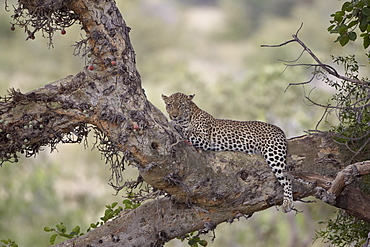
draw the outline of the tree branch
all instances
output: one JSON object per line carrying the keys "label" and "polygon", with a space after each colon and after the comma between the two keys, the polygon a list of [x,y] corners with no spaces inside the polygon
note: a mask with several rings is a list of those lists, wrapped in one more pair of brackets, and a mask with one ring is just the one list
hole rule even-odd
{"label": "tree branch", "polygon": [[[61,246],[161,246],[164,242],[194,230],[207,231],[212,230],[219,223],[232,220],[241,215],[248,215],[282,203],[282,189],[261,155],[249,155],[239,152],[211,152],[199,151],[177,139],[178,134],[169,124],[165,116],[148,101],[141,86],[141,78],[135,67],[135,55],[129,39],[129,31],[113,0],[96,0],[92,5],[90,0],[60,1],[60,6],[75,14],[85,30],[90,54],[89,69],[85,68],[75,76],[70,76],[25,94],[13,90],[8,98],[3,98],[0,104],[1,131],[0,138],[0,156],[3,161],[15,159],[20,153],[29,150],[34,154],[38,152],[41,146],[61,143],[68,134],[77,133],[77,137],[87,136],[87,126],[91,126],[100,131],[106,157],[119,154],[123,159],[120,164],[127,162],[137,166],[143,179],[157,189],[165,191],[170,198],[162,198],[146,203],[134,210],[126,211],[118,218],[78,238],[56,245]],[[289,140],[288,166],[294,178],[293,184],[295,200],[315,194],[317,185],[333,179],[344,167],[348,151],[329,139],[319,135],[310,135]],[[32,3],[37,2],[37,14],[48,13],[39,9],[43,7],[38,1],[28,1],[26,6],[31,8]],[[356,213],[356,208],[351,207],[352,203],[363,203],[355,198],[346,207]],[[317,178],[310,182],[307,178]],[[77,126],[81,131],[76,133]]]}
{"label": "tree branch", "polygon": [[[298,38],[298,34],[302,27],[303,27],[303,22],[300,27],[296,33],[292,35],[293,39],[287,41],[277,45],[261,45],[261,47],[281,47],[294,42],[298,43],[303,49],[302,53],[306,51],[316,62],[316,64],[303,64],[301,65],[318,66],[320,67],[329,74],[339,79],[357,84],[370,84],[370,82],[366,81],[359,80],[354,78],[350,78],[345,76],[340,75],[332,66],[322,63],[320,60],[312,51],[302,40]],[[291,65],[290,63],[285,65],[289,66],[297,66],[297,64],[292,64]],[[302,54],[299,56],[301,57]],[[294,62],[297,60],[293,61]]]}
{"label": "tree branch", "polygon": [[354,177],[362,175],[370,174],[370,161],[366,161],[357,163],[348,166],[344,169],[342,171],[338,172],[336,177],[334,181],[333,180],[332,185],[328,191],[328,193],[332,194],[336,197],[340,195],[343,191],[344,188],[353,181]]}
{"label": "tree branch", "polygon": [[[217,173],[217,178],[210,174],[208,184],[204,183],[208,179],[198,176],[204,172],[197,174],[198,178],[186,179],[179,179],[180,185],[163,185],[165,190],[170,189],[173,194],[172,198],[161,198],[145,204],[134,210],[125,210],[122,216],[103,226],[90,232],[79,238],[67,241],[55,246],[84,246],[88,243],[92,246],[127,246],[127,243],[137,243],[141,246],[158,246],[171,239],[182,236],[189,231],[204,230],[207,225],[215,226],[225,221],[232,222],[234,218],[244,215],[251,215],[256,212],[281,203],[282,195],[281,191],[271,172],[260,155],[249,155],[238,152],[205,152],[205,156],[214,156],[218,162],[214,160],[205,165],[207,169],[223,171]],[[297,137],[289,140],[288,164],[291,169],[290,173],[294,178],[294,196],[295,200],[316,194],[318,189],[329,190],[336,175],[343,165],[343,160],[346,155],[341,146],[328,139],[318,135]],[[343,193],[337,197],[335,206],[341,208],[354,215],[361,213],[361,218],[369,222],[368,212],[364,210],[368,205],[370,197],[362,192],[352,185],[347,185]],[[190,193],[180,193],[176,190],[186,191],[183,187],[199,187],[194,182],[200,180],[203,188],[204,197],[198,198]],[[160,172],[160,167],[147,172],[146,177],[157,177],[156,173]],[[359,173],[364,174],[368,172],[368,166],[359,168]],[[227,184],[221,188],[218,179]],[[138,225],[137,221],[141,221],[139,230],[133,227]],[[238,184],[238,191],[233,191],[236,183]],[[155,184],[165,183],[163,178]],[[187,199],[191,204],[182,203]],[[145,239],[142,231],[147,232]],[[214,198],[209,198],[209,194],[213,194]],[[189,167],[185,169],[193,169]]]}

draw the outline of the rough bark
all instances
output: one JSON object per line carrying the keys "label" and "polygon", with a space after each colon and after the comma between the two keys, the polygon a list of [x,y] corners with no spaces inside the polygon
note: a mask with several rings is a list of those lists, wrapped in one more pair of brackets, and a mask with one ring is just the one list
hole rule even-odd
{"label": "rough bark", "polygon": [[[67,77],[25,94],[15,91],[10,92],[11,98],[6,98],[0,103],[1,119],[0,148],[2,160],[8,160],[22,152],[28,155],[34,155],[42,145],[54,145],[60,142],[70,141],[71,132],[77,134],[79,139],[88,133],[87,125],[93,126],[103,134],[111,152],[121,151],[125,161],[137,165],[141,175],[146,182],[158,189],[165,191],[170,197],[163,197],[147,203],[134,210],[124,211],[120,217],[94,230],[79,238],[66,241],[55,246],[161,246],[164,242],[196,230],[205,231],[213,230],[219,223],[245,215],[249,215],[273,206],[282,204],[282,189],[263,159],[260,155],[249,155],[238,152],[211,152],[199,151],[179,140],[178,133],[169,125],[165,115],[148,101],[142,88],[140,76],[136,69],[134,51],[129,39],[129,30],[113,1],[105,0],[60,0],[62,7],[74,12],[78,17],[86,34],[93,70],[86,68],[76,75]],[[293,178],[294,198],[297,200],[320,192],[319,197],[329,202],[334,206],[346,209],[351,213],[368,221],[370,217],[365,211],[370,197],[351,185],[346,186],[338,195],[327,191],[337,174],[347,166],[346,161],[350,155],[348,151],[330,139],[317,135],[296,137],[289,141],[288,168]]]}
{"label": "rough bark", "polygon": [[[226,152],[207,152],[210,162],[203,165],[210,169],[210,173],[198,173],[196,160],[188,168],[193,171],[198,178],[195,180],[184,178],[178,181],[184,184],[177,189],[183,191],[184,187],[194,185],[194,181],[201,182],[205,180],[210,181],[202,187],[204,197],[199,200],[195,197],[173,191],[178,201],[169,198],[162,198],[145,204],[134,210],[125,211],[122,216],[82,237],[64,242],[61,246],[118,246],[159,246],[170,239],[181,236],[190,231],[210,231],[221,222],[230,221],[244,215],[251,215],[256,212],[282,203],[282,191],[271,172],[260,155],[247,155],[242,153]],[[294,196],[296,200],[315,194],[322,189],[329,190],[336,174],[343,168],[343,161],[348,153],[340,146],[328,139],[315,135],[295,138],[289,140],[289,163],[294,179]],[[368,201],[370,197],[352,185],[348,185],[333,206],[349,210],[349,213],[360,214],[362,219],[369,221]],[[162,176],[157,176],[157,170],[163,170],[159,167],[147,171],[144,175],[164,180]],[[193,204],[189,206],[185,203],[177,202],[180,200],[192,200]],[[163,190],[167,190],[168,185],[164,184]],[[215,195],[215,199],[210,198],[209,195]],[[216,174],[212,174],[212,171],[220,171]],[[237,187],[237,194],[232,190]],[[217,194],[222,197],[217,200]],[[171,166],[172,169],[178,167]]]}

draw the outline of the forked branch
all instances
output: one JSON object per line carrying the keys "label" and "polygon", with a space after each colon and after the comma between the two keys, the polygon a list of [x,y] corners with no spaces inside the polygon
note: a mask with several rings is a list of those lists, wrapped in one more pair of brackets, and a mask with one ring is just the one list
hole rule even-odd
{"label": "forked branch", "polygon": [[[286,66],[290,67],[291,66],[300,66],[319,67],[321,68],[329,74],[341,80],[347,81],[352,83],[361,84],[370,84],[370,82],[362,80],[359,80],[355,78],[350,78],[346,76],[340,75],[336,70],[336,69],[331,66],[327,64],[322,63],[320,60],[312,51],[298,36],[299,31],[303,28],[303,22],[296,33],[292,35],[293,39],[284,42],[280,44],[274,45],[261,45],[261,47],[281,47],[291,43],[298,43],[303,49],[302,53],[300,54],[298,58],[292,61],[284,61]],[[305,52],[309,54],[316,62],[317,63],[307,64],[292,64],[297,61],[298,61]],[[292,83],[288,85],[295,85],[306,84],[306,83]],[[312,81],[313,80],[311,80],[307,82],[308,83]]]}

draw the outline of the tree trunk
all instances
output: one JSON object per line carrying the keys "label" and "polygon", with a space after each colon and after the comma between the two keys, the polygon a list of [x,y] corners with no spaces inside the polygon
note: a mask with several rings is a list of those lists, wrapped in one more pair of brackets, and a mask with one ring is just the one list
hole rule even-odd
{"label": "tree trunk", "polygon": [[[232,220],[243,215],[248,215],[282,203],[282,189],[261,155],[249,155],[239,152],[222,152],[200,151],[180,140],[178,134],[169,124],[164,114],[148,101],[142,88],[140,76],[136,69],[134,51],[129,39],[129,30],[114,2],[109,0],[53,0],[53,11],[62,11],[75,14],[86,33],[86,42],[90,56],[88,65],[77,75],[67,77],[25,94],[11,89],[9,97],[3,98],[0,104],[1,119],[0,148],[2,161],[16,161],[20,152],[29,157],[37,153],[42,146],[49,145],[53,147],[60,142],[81,142],[92,128],[100,139],[99,147],[111,165],[117,165],[120,170],[125,162],[136,165],[142,177],[147,183],[171,196],[159,198],[146,203],[134,210],[125,210],[121,216],[78,238],[66,241],[55,246],[160,246],[167,241],[196,230],[205,231],[213,230],[219,223]],[[334,206],[343,208],[360,218],[370,222],[369,210],[365,210],[369,202],[369,197],[354,186],[349,184],[339,194],[327,192],[338,173],[347,166],[346,161],[350,155],[349,151],[324,136],[312,135],[289,139],[288,163],[289,173],[293,179],[294,196],[296,200],[316,194],[321,198]],[[51,2],[34,0],[32,1],[20,1],[30,14],[35,16],[50,13]]]}

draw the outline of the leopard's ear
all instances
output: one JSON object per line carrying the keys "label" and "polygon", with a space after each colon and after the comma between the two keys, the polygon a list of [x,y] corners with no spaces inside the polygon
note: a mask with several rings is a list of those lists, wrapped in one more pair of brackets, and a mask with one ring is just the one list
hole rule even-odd
{"label": "leopard's ear", "polygon": [[165,102],[168,98],[166,95],[162,94],[162,98]]}
{"label": "leopard's ear", "polygon": [[191,94],[193,95],[187,95],[187,99],[190,100],[192,100],[194,98],[195,94]]}

